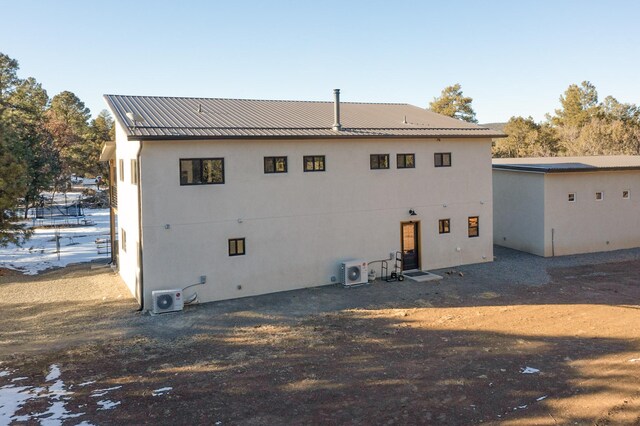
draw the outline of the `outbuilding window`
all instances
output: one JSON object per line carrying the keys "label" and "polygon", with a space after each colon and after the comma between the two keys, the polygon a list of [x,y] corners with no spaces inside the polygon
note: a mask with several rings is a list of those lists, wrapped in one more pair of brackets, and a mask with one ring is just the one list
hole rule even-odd
{"label": "outbuilding window", "polygon": [[287,156],[279,156],[277,157],[264,157],[264,174],[281,173],[287,173]]}
{"label": "outbuilding window", "polygon": [[440,219],[439,222],[439,233],[442,234],[450,233],[450,219],[448,218],[446,219]]}
{"label": "outbuilding window", "polygon": [[596,192],[595,194],[595,198],[598,202],[599,201],[603,200],[604,194],[603,196],[603,192]]}
{"label": "outbuilding window", "polygon": [[180,159],[180,185],[192,185],[215,184],[224,184],[224,158],[199,158],[197,159]]}
{"label": "outbuilding window", "polygon": [[228,240],[229,256],[234,256],[245,255],[245,238],[234,238]]}
{"label": "outbuilding window", "polygon": [[628,190],[623,190],[622,193],[622,198],[625,199],[629,199],[630,197],[630,191]]}
{"label": "outbuilding window", "polygon": [[397,168],[415,168],[415,154],[411,153],[406,153],[408,154],[397,154]]}
{"label": "outbuilding window", "polygon": [[435,153],[434,156],[434,163],[435,167],[451,167],[451,153]]}
{"label": "outbuilding window", "polygon": [[576,194],[574,193],[569,193],[568,196],[568,201],[571,202],[575,202],[576,198]]}
{"label": "outbuilding window", "polygon": [[479,235],[479,219],[478,215],[473,217],[468,217],[468,237],[478,237]]}
{"label": "outbuilding window", "polygon": [[389,154],[371,154],[370,157],[370,169],[389,169]]}
{"label": "outbuilding window", "polygon": [[312,156],[303,156],[303,162],[304,172],[310,172],[325,171],[325,155],[314,155]]}

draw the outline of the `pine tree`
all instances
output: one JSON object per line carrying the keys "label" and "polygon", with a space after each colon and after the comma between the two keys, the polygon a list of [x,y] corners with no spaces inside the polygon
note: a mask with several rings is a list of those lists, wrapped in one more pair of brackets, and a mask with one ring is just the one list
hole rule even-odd
{"label": "pine tree", "polygon": [[454,84],[456,85],[446,87],[441,93],[440,98],[435,98],[429,105],[429,109],[434,112],[451,117],[473,123],[477,123],[476,114],[472,107],[472,97],[464,97],[460,84]]}

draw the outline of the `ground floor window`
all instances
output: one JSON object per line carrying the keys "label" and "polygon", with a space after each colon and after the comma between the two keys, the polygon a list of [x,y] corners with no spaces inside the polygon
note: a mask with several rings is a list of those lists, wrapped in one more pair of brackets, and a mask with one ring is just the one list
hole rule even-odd
{"label": "ground floor window", "polygon": [[473,217],[468,217],[468,237],[478,237],[479,235],[479,219],[478,215]]}
{"label": "ground floor window", "polygon": [[450,233],[450,219],[440,219],[439,222],[439,233],[441,234]]}
{"label": "ground floor window", "polygon": [[234,256],[245,255],[245,238],[234,238],[228,240],[229,254],[229,256]]}

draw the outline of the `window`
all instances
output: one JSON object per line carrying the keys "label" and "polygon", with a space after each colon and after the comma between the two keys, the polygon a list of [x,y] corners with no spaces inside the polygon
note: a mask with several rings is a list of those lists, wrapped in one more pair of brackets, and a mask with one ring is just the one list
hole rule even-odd
{"label": "window", "polygon": [[571,202],[575,202],[576,198],[576,194],[574,193],[569,193],[568,196],[568,201]]}
{"label": "window", "polygon": [[180,185],[220,184],[224,184],[224,158],[207,158],[205,159],[180,159]]}
{"label": "window", "polygon": [[138,183],[138,175],[137,160],[135,159],[131,159],[131,182],[134,186]]}
{"label": "window", "polygon": [[595,195],[595,199],[599,201],[603,200],[603,192],[596,192]]}
{"label": "window", "polygon": [[415,168],[415,154],[411,153],[409,154],[397,154],[397,168]]}
{"label": "window", "polygon": [[264,157],[264,174],[279,173],[287,173],[287,156],[281,156],[279,157]]}
{"label": "window", "polygon": [[124,160],[122,159],[120,159],[118,163],[118,167],[119,179],[120,181],[124,181]]}
{"label": "window", "polygon": [[623,190],[622,193],[622,198],[625,199],[629,199],[630,197],[630,191],[628,190]]}
{"label": "window", "polygon": [[233,238],[235,239],[230,239],[228,240],[229,250],[229,256],[234,256],[245,255],[245,238]]}
{"label": "window", "polygon": [[450,233],[450,219],[440,219],[439,222],[439,233],[441,234]]}
{"label": "window", "polygon": [[480,217],[477,216],[473,217],[468,217],[468,237],[478,237],[479,235],[479,218]]}
{"label": "window", "polygon": [[388,169],[389,167],[389,154],[371,154],[370,157],[370,169]]}
{"label": "window", "polygon": [[123,229],[121,229],[121,247],[123,252],[126,252],[126,231]]}
{"label": "window", "polygon": [[434,156],[434,161],[435,167],[451,167],[451,153],[435,153]]}
{"label": "window", "polygon": [[304,168],[304,172],[325,171],[325,156],[303,156]]}

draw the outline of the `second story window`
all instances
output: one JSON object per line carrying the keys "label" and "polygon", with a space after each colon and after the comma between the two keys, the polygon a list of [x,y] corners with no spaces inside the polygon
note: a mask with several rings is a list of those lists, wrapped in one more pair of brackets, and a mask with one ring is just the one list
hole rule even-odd
{"label": "second story window", "polygon": [[477,216],[473,217],[468,217],[468,237],[478,237],[479,235],[479,218],[480,217]]}
{"label": "second story window", "polygon": [[439,233],[442,234],[450,233],[450,219],[440,219],[439,222]]}
{"label": "second story window", "polygon": [[415,154],[411,153],[409,154],[397,154],[397,168],[415,168]]}
{"label": "second story window", "polygon": [[451,153],[435,153],[434,156],[434,163],[435,167],[451,167]]}
{"label": "second story window", "polygon": [[202,159],[180,159],[180,185],[222,184],[224,183],[224,158],[204,158]]}
{"label": "second story window", "polygon": [[303,156],[303,162],[304,172],[308,172],[325,171],[325,157],[323,154],[322,156],[318,155],[312,156]]}
{"label": "second story window", "polygon": [[136,159],[131,159],[131,183],[135,185],[138,183],[138,164]]}
{"label": "second story window", "polygon": [[123,159],[119,159],[118,164],[118,171],[119,179],[120,181],[124,181],[124,161]]}
{"label": "second story window", "polygon": [[264,157],[264,174],[279,173],[287,173],[287,156],[280,156],[278,157]]}
{"label": "second story window", "polygon": [[389,154],[371,154],[370,157],[370,169],[388,169],[389,167]]}

